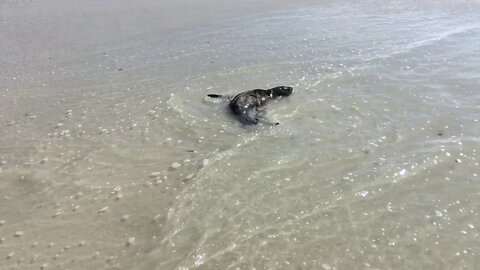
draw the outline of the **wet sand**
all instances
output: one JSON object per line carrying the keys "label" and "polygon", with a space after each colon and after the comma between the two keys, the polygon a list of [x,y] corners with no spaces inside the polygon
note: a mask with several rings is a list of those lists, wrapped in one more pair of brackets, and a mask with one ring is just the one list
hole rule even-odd
{"label": "wet sand", "polygon": [[[173,114],[161,106],[169,92],[168,87],[186,75],[179,68],[161,70],[161,65],[150,66],[144,55],[151,47],[137,52],[138,44],[157,39],[162,41],[176,31],[291,5],[288,1],[164,1],[46,1],[3,1],[0,5],[0,86],[0,255],[0,269],[132,269],[137,265],[136,256],[149,250],[158,238],[162,238],[162,227],[175,196],[198,172],[207,162],[199,153],[198,142],[174,130],[163,130],[161,124],[152,124],[155,118],[169,117]],[[175,46],[175,40],[167,41],[167,47],[157,48],[160,54],[168,53],[168,46]],[[161,89],[160,93],[150,93],[149,87]],[[159,61],[163,55],[152,55],[152,61]],[[111,100],[112,107],[102,106],[106,100]]]}
{"label": "wet sand", "polygon": [[[390,269],[401,268],[438,269],[469,269],[478,264],[478,196],[479,192],[478,127],[478,18],[449,10],[450,4],[423,1],[418,8],[396,2],[392,6],[336,4],[313,1],[185,1],[45,1],[5,1],[0,4],[0,201],[0,269],[354,269]],[[205,99],[205,93],[227,93],[285,83],[296,87],[295,95],[269,107],[270,116],[282,124],[277,128],[245,129],[227,115],[224,106]]]}

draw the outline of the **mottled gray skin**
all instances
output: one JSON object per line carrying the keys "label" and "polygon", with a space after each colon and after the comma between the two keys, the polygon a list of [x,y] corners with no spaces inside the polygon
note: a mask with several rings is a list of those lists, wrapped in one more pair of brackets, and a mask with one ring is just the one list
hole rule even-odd
{"label": "mottled gray skin", "polygon": [[[271,100],[290,95],[293,91],[293,87],[282,86],[277,87],[266,90],[262,89],[257,89],[244,92],[238,94],[231,99],[229,106],[231,110],[239,119],[243,124],[255,125],[261,122],[273,125],[277,125],[280,123],[272,123],[265,118],[265,105]],[[223,97],[220,95],[210,94],[209,97]]]}

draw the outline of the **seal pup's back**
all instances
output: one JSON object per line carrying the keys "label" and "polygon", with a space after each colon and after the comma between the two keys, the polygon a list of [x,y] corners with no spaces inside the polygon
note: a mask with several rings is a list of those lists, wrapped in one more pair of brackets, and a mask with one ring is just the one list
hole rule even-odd
{"label": "seal pup's back", "polygon": [[[280,123],[272,123],[265,118],[266,113],[264,108],[268,101],[290,95],[293,91],[293,87],[283,86],[279,86],[267,90],[261,89],[256,89],[239,93],[231,99],[229,106],[232,112],[238,117],[240,121],[246,124],[256,125],[260,122],[264,122],[270,124],[278,125]],[[227,99],[227,96],[216,94],[210,94],[207,96],[214,98],[222,98]]]}

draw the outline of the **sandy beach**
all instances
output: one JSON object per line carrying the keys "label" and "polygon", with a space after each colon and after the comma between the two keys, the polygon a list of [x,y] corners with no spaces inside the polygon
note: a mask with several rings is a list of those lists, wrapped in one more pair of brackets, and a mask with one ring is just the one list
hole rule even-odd
{"label": "sandy beach", "polygon": [[[286,1],[245,1],[241,2],[219,1],[59,1],[3,1],[0,5],[0,53],[1,57],[0,82],[0,137],[0,269],[133,269],[139,266],[137,257],[146,253],[163,234],[163,226],[174,198],[208,161],[199,154],[198,140],[178,130],[164,130],[163,125],[173,113],[162,107],[169,92],[168,87],[189,75],[177,67],[169,69],[158,63],[177,44],[172,34],[190,28],[294,5]],[[155,118],[166,118],[160,123],[153,122]],[[162,48],[150,48],[158,41]],[[154,269],[148,266],[141,269]]]}
{"label": "sandy beach", "polygon": [[[479,143],[480,25],[477,2],[420,1],[412,4],[394,0],[391,4],[311,1],[230,1],[224,0],[134,1],[6,1],[0,4],[0,269],[326,269],[475,269],[479,263],[480,190]],[[208,93],[226,94],[287,84],[295,88],[293,96],[268,105],[269,117],[281,123],[278,127],[244,127],[228,114],[225,104],[206,99]]]}

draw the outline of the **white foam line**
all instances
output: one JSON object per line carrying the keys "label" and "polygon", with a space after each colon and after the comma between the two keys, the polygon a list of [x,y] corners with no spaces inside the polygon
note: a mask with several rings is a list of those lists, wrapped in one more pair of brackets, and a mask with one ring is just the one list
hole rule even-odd
{"label": "white foam line", "polygon": [[388,58],[395,55],[401,54],[408,53],[417,48],[418,48],[434,44],[437,42],[444,40],[450,37],[455,35],[460,34],[474,30],[480,29],[480,26],[475,24],[476,25],[471,25],[460,27],[443,32],[440,33],[432,37],[422,40],[413,42],[407,45],[404,49],[394,52],[376,57],[369,58],[363,60],[366,62],[370,61],[384,58]]}

